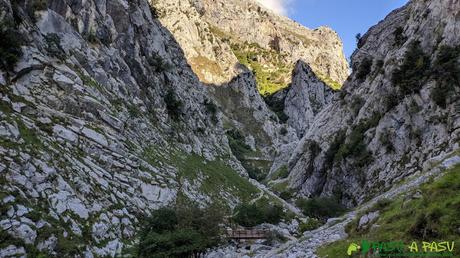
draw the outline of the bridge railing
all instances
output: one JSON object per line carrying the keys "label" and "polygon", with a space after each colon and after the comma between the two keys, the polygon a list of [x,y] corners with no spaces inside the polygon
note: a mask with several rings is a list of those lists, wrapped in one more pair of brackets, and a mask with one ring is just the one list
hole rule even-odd
{"label": "bridge railing", "polygon": [[270,231],[265,229],[231,229],[227,230],[227,237],[233,239],[264,239],[268,238]]}

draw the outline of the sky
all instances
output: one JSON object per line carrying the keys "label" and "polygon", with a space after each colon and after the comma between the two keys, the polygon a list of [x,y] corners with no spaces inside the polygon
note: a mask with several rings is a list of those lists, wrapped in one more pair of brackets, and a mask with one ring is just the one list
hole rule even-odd
{"label": "sky", "polygon": [[409,0],[256,0],[279,14],[285,15],[307,27],[313,29],[323,25],[328,26],[337,31],[343,42],[345,55],[348,59],[351,55],[356,47],[356,40],[355,36],[359,33],[364,34],[369,28],[377,23],[393,10],[404,5]]}

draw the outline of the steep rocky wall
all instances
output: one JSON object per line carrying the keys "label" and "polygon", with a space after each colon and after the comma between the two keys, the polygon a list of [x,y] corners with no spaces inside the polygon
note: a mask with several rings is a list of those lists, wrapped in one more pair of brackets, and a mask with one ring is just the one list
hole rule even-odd
{"label": "steep rocky wall", "polygon": [[459,60],[460,26],[458,18],[460,9],[460,1],[412,1],[404,7],[394,11],[362,37],[352,58],[354,71],[345,85],[342,92],[334,98],[333,104],[324,109],[315,119],[289,161],[290,186],[298,190],[300,195],[310,196],[325,195],[335,195],[348,205],[355,205],[364,201],[370,196],[383,191],[409,175],[419,173],[428,159],[458,147],[460,119],[459,112]]}
{"label": "steep rocky wall", "polygon": [[331,103],[334,92],[326,84],[316,77],[314,73],[306,63],[299,61],[296,65],[292,75],[292,85],[286,94],[286,97],[284,103],[284,112],[289,118],[287,122],[290,126],[296,130],[298,136],[301,138],[314,119],[316,115],[328,105]]}
{"label": "steep rocky wall", "polygon": [[[263,72],[270,73],[268,79],[274,88],[269,91],[278,90],[288,85],[291,71],[295,62],[301,59],[310,65],[319,77],[338,88],[348,76],[348,65],[343,54],[343,46],[337,34],[329,28],[323,27],[313,30],[308,29],[289,19],[278,15],[266,9],[254,1],[209,1],[205,0],[167,1],[159,1],[151,0],[151,4],[157,8],[161,21],[174,35],[184,50],[188,60],[203,82],[211,83],[222,82],[225,78],[228,81],[241,71],[236,65],[239,61],[249,66],[242,59],[249,55],[258,57],[251,57],[252,69],[257,71],[259,65],[263,67]],[[260,85],[265,79],[259,80]]]}
{"label": "steep rocky wall", "polygon": [[[180,193],[189,198],[203,204],[221,199],[230,206],[260,195],[260,190],[243,177],[246,173],[239,162],[232,156],[222,127],[221,112],[211,108],[213,100],[188,65],[183,53],[171,34],[153,17],[147,1],[49,1],[42,6],[33,1],[17,1],[1,0],[0,5],[1,31],[17,55],[6,66],[2,59],[0,75],[0,148],[1,255],[44,254],[64,256],[80,255],[113,256],[133,240],[137,231],[138,215],[173,202]],[[18,44],[22,50],[16,52]]]}

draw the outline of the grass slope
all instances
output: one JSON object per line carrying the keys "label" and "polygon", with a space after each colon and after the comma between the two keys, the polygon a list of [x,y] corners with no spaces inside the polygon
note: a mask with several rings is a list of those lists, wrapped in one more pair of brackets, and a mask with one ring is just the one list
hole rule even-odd
{"label": "grass slope", "polygon": [[[364,213],[379,210],[381,214],[376,221],[372,223],[371,229],[358,229],[357,224],[361,214],[358,215],[356,220],[347,225],[348,238],[322,247],[317,252],[320,257],[347,257],[346,253],[348,246],[352,243],[360,244],[362,240],[387,242],[385,241],[402,241],[408,244],[414,241],[420,242],[425,241],[430,242],[453,241],[460,245],[460,165],[446,171],[443,177],[438,180],[426,183],[417,190],[422,193],[419,198],[407,198],[401,197],[395,200],[380,202]],[[458,246],[454,250],[454,257],[460,257],[460,252]],[[358,254],[353,257],[365,257]]]}

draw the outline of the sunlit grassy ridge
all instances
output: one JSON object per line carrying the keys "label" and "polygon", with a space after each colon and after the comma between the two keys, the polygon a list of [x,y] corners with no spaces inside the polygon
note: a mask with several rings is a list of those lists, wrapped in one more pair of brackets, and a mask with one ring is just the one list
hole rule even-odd
{"label": "sunlit grassy ridge", "polygon": [[231,46],[232,50],[240,63],[252,70],[256,78],[258,86],[258,91],[263,95],[270,95],[284,88],[288,87],[290,81],[291,73],[293,68],[293,64],[286,64],[283,54],[277,52],[273,50],[268,50],[263,48],[256,44],[232,44]]}
{"label": "sunlit grassy ridge", "polygon": [[[376,241],[402,241],[408,244],[414,241],[426,241],[431,242],[450,241],[455,241],[456,244],[460,243],[460,165],[448,170],[443,177],[436,181],[432,181],[423,185],[418,189],[421,193],[421,198],[404,198],[403,196],[397,199],[378,202],[374,207],[370,208],[367,212],[378,210],[380,211],[380,215],[376,221],[372,223],[370,229],[357,229],[359,217],[348,225],[346,230],[349,235],[347,239],[330,244],[319,249],[317,254],[321,257],[345,257],[347,249],[350,243],[355,243],[360,244],[361,240]],[[460,257],[460,250],[456,246],[454,253],[454,257]]]}
{"label": "sunlit grassy ridge", "polygon": [[[254,74],[256,78],[258,91],[261,95],[266,96],[271,95],[285,88],[289,87],[291,81],[292,71],[294,68],[294,64],[288,61],[286,54],[272,49],[267,49],[262,47],[255,43],[242,42],[238,39],[213,26],[210,26],[210,30],[215,36],[220,38],[229,43],[234,54],[237,58],[239,62],[249,68]],[[339,90],[342,85],[327,76],[317,72],[315,72],[317,77],[334,90]],[[303,39],[305,44],[310,44],[307,38],[297,34],[298,37]]]}

